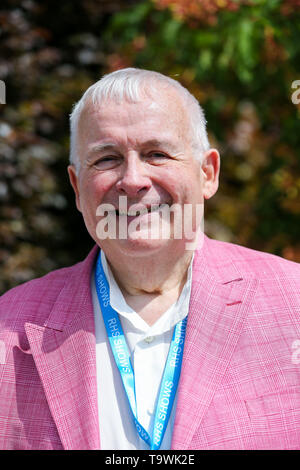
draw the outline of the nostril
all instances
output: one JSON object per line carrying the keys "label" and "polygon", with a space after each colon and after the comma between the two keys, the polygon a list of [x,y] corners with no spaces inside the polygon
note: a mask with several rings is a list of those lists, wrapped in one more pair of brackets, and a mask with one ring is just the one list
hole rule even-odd
{"label": "nostril", "polygon": [[147,179],[146,181],[144,177],[143,178],[138,180],[136,179],[129,179],[123,178],[122,180],[118,181],[116,185],[116,189],[122,194],[126,194],[128,196],[135,196],[143,191],[147,191],[151,186],[151,181]]}

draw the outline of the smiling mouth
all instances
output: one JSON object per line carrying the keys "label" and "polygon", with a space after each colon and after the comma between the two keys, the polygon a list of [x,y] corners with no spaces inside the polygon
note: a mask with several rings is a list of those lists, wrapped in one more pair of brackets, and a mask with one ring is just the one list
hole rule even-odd
{"label": "smiling mouth", "polygon": [[133,208],[129,208],[128,212],[120,211],[117,208],[115,212],[117,216],[137,217],[149,213],[153,213],[168,208],[170,208],[169,204],[153,204],[149,207],[144,207],[135,209]]}

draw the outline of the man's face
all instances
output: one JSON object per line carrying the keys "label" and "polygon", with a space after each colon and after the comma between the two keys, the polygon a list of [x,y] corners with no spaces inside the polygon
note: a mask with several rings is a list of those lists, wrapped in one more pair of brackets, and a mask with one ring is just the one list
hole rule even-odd
{"label": "man's face", "polygon": [[[73,166],[69,167],[70,180],[75,192],[77,207],[82,212],[86,226],[91,236],[104,251],[137,256],[151,254],[163,248],[172,247],[176,250],[181,249],[186,241],[184,236],[174,239],[174,224],[179,222],[172,213],[169,219],[164,217],[160,211],[146,212],[126,218],[126,225],[137,228],[130,231],[127,237],[122,239],[115,237],[99,240],[96,229],[100,219],[97,209],[100,205],[110,204],[117,210],[113,214],[117,224],[117,234],[121,220],[124,221],[124,215],[120,214],[120,196],[127,197],[127,207],[133,209],[133,214],[141,208],[149,209],[154,206],[166,209],[175,205],[183,210],[185,205],[203,207],[203,198],[209,198],[217,190],[218,156],[216,151],[208,152],[202,166],[192,153],[190,123],[179,97],[172,89],[159,95],[155,101],[146,97],[138,103],[123,102],[119,104],[112,101],[106,102],[100,107],[86,107],[80,117],[78,137],[78,153],[80,157],[80,170],[77,176]],[[149,234],[149,228],[162,223],[169,225],[170,238],[160,236],[155,239]]]}

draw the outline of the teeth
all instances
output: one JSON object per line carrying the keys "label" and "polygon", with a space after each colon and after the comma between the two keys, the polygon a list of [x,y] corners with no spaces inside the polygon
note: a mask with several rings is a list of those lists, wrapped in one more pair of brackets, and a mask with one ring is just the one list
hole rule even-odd
{"label": "teeth", "polygon": [[141,209],[140,211],[135,210],[131,211],[128,212],[128,216],[137,216],[145,214],[149,211],[148,210],[146,207],[145,209]]}
{"label": "teeth", "polygon": [[127,212],[122,212],[117,209],[116,210],[116,214],[120,216],[138,216],[146,214],[146,213],[155,212],[159,210],[165,208],[163,207],[168,207],[168,204],[156,204],[158,205],[153,205],[149,208],[143,208],[140,210],[130,210]]}

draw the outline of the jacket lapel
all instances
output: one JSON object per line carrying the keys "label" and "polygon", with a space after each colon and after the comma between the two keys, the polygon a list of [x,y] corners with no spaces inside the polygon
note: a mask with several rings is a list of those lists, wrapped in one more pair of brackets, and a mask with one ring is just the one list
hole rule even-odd
{"label": "jacket lapel", "polygon": [[90,276],[97,250],[96,246],[84,262],[75,266],[68,277],[55,303],[48,319],[43,326],[30,323],[25,324],[25,329],[37,369],[43,385],[48,404],[59,433],[64,449],[69,450],[99,449],[99,426],[97,404],[97,385],[95,343],[95,332],[93,310],[90,289]]}
{"label": "jacket lapel", "polygon": [[[172,449],[188,449],[195,432],[199,426],[227,369],[243,327],[257,284],[256,279],[243,279],[227,257],[225,262],[226,267],[222,266],[222,255],[212,254],[215,259],[215,264],[211,270],[209,264],[213,265],[212,259],[208,259],[206,248],[215,242],[206,239],[204,248],[196,252],[193,268],[193,278],[189,314],[180,382],[179,384],[176,414],[173,432]],[[222,275],[226,272],[226,276]]]}

